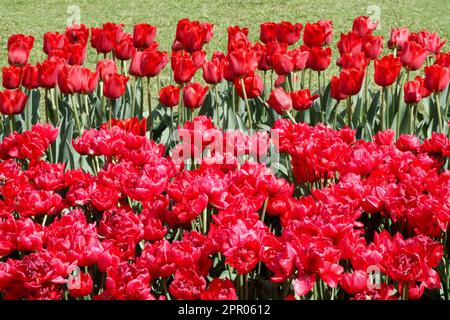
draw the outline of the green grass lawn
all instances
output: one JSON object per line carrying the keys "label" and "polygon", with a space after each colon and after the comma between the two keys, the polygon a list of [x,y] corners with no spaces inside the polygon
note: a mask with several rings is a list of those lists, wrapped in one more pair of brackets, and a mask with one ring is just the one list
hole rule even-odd
{"label": "green grass lawn", "polygon": [[[131,31],[134,23],[147,22],[159,27],[157,39],[165,51],[169,49],[174,36],[177,21],[184,17],[212,22],[216,26],[214,38],[207,48],[210,53],[212,49],[225,49],[227,36],[226,29],[228,25],[237,25],[250,27],[250,40],[256,40],[259,35],[259,26],[260,22],[285,20],[304,23],[321,19],[332,19],[335,27],[334,43],[338,38],[340,32],[347,32],[351,27],[352,21],[357,15],[368,15],[368,6],[376,5],[380,8],[381,28],[377,33],[388,36],[392,26],[406,26],[414,30],[426,29],[437,32],[445,38],[449,39],[450,25],[450,2],[437,0],[404,0],[384,1],[328,0],[324,1],[306,0],[238,0],[193,0],[192,2],[183,0],[160,1],[150,0],[42,0],[38,1],[22,0],[0,0],[0,42],[3,50],[0,59],[2,65],[6,65],[6,44],[8,36],[14,33],[33,34],[36,39],[31,61],[35,62],[45,57],[41,50],[43,32],[64,30],[68,16],[67,9],[69,5],[79,5],[81,13],[81,22],[89,26],[98,26],[107,21],[125,23],[127,31]],[[448,50],[449,44],[444,47]]]}

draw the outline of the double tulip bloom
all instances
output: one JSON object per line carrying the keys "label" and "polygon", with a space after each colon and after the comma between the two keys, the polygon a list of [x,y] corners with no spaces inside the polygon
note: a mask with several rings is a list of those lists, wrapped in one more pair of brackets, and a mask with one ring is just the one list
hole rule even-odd
{"label": "double tulip bloom", "polygon": [[22,113],[25,107],[28,98],[26,94],[20,90],[5,90],[0,92],[0,113],[10,116],[11,115],[18,114]]}

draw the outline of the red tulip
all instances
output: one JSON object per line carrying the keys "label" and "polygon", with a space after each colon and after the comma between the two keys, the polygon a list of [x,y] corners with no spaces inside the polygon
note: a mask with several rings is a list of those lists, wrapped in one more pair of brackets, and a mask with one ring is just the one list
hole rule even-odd
{"label": "red tulip", "polygon": [[450,52],[444,53],[440,52],[442,53],[438,53],[436,56],[435,64],[440,65],[444,67],[450,68]]}
{"label": "red tulip", "polygon": [[424,48],[419,44],[415,42],[411,41],[406,41],[403,45],[399,53],[399,57],[403,67],[409,70],[417,70],[421,68],[425,60],[428,55],[428,50]]}
{"label": "red tulip", "polygon": [[420,93],[420,88],[421,84],[420,81],[413,80],[411,81],[405,82],[404,87],[404,102],[407,104],[411,104],[418,103],[422,98],[421,91]]}
{"label": "red tulip", "polygon": [[273,41],[276,41],[277,35],[277,23],[273,22],[265,22],[260,25],[260,41],[266,44]]}
{"label": "red tulip", "polygon": [[184,83],[190,82],[194,75],[197,70],[195,63],[192,59],[188,54],[184,55],[179,54],[175,52],[172,53],[171,66],[173,71],[174,81],[179,84]]}
{"label": "red tulip", "polygon": [[73,65],[83,65],[85,60],[86,54],[86,50],[87,46],[85,44],[77,43],[75,44],[71,44],[66,50],[70,52],[69,53],[68,64]]}
{"label": "red tulip", "polygon": [[[256,74],[249,74],[243,78],[245,89],[246,94],[248,99],[252,99],[257,97],[261,95],[263,90],[263,82],[261,78]],[[242,81],[239,79],[235,79],[234,82],[236,89],[238,95],[243,99],[245,98],[242,86]]]}
{"label": "red tulip", "polygon": [[44,35],[44,40],[43,49],[44,53],[48,55],[52,51],[56,49],[63,49],[67,43],[69,41],[68,40],[65,34],[61,34],[58,32],[46,32]]}
{"label": "red tulip", "polygon": [[179,102],[179,90],[180,90],[178,86],[170,85],[169,86],[161,88],[160,92],[159,93],[159,99],[162,104],[168,107],[172,107],[177,105]]}
{"label": "red tulip", "polygon": [[201,50],[204,44],[208,42],[211,38],[213,33],[213,27],[211,24],[201,23],[198,21],[191,21],[186,18],[179,21],[177,25],[176,34],[176,41],[180,43],[180,48],[190,52]]}
{"label": "red tulip", "polygon": [[34,65],[30,65],[28,64],[23,68],[22,75],[22,85],[26,88],[31,90],[36,88],[39,86],[38,81],[38,73],[39,75],[38,67]]}
{"label": "red tulip", "polygon": [[66,65],[59,70],[57,78],[58,86],[62,93],[66,94],[81,93],[86,93],[94,91],[97,85],[99,76],[98,72],[91,72],[88,68],[84,68],[77,65],[72,66]]}
{"label": "red tulip", "polygon": [[134,76],[137,77],[143,77],[143,74],[141,70],[142,57],[143,53],[142,51],[136,51],[133,55],[132,60],[129,67],[129,73]]}
{"label": "red tulip", "polygon": [[327,36],[326,31],[323,27],[319,22],[315,22],[317,23],[307,23],[305,26],[303,36],[303,44],[309,47],[319,47],[323,46],[326,42]]}
{"label": "red tulip", "polygon": [[294,24],[291,23],[286,21],[281,21],[277,26],[276,32],[277,36],[277,41],[281,43],[285,43],[289,45],[291,45],[297,42],[300,38],[300,36],[302,28],[302,24],[298,23]]}
{"label": "red tulip", "polygon": [[309,57],[309,51],[303,51],[299,48],[292,50],[288,53],[292,56],[294,64],[294,70],[296,71],[300,71],[305,69],[306,68]]}
{"label": "red tulip", "polygon": [[368,35],[371,35],[373,31],[377,28],[378,24],[378,23],[373,22],[369,17],[365,16],[361,16],[354,19],[353,24],[352,31],[356,32],[361,38],[362,38]]}
{"label": "red tulip", "polygon": [[156,37],[157,27],[151,25],[146,23],[135,24],[133,31],[133,43],[136,49],[145,49],[149,47],[154,41],[155,37]]}
{"label": "red tulip", "polygon": [[363,51],[367,58],[371,60],[378,58],[382,51],[383,47],[383,37],[381,36],[377,36],[367,35],[363,40]]}
{"label": "red tulip", "polygon": [[317,99],[319,96],[319,94],[314,94],[316,95],[311,96],[311,93],[309,89],[302,89],[304,90],[300,90],[293,92],[290,93],[290,94],[292,101],[293,108],[296,110],[305,110],[309,109],[312,105],[313,101]]}
{"label": "red tulip", "polygon": [[358,94],[361,89],[365,74],[363,70],[355,69],[343,69],[340,74],[339,79],[340,77],[340,92],[345,95],[350,96]]}
{"label": "red tulip", "polygon": [[200,51],[196,51],[191,54],[192,58],[197,69],[201,68],[206,60],[206,54],[205,50],[198,50]]}
{"label": "red tulip", "polygon": [[336,100],[343,100],[347,98],[347,95],[343,94],[341,90],[340,78],[336,76],[334,76],[331,78],[330,87],[331,87],[330,92],[332,98]]}
{"label": "red tulip", "polygon": [[331,43],[333,32],[332,20],[319,20],[317,23],[321,26],[324,31],[325,35],[325,39],[323,45],[328,45]]}
{"label": "red tulip", "polygon": [[345,54],[346,53],[357,54],[362,51],[362,40],[357,33],[352,31],[347,34],[341,33],[340,39],[337,44],[338,49],[341,55]]}
{"label": "red tulip", "polygon": [[330,48],[326,48],[314,47],[308,50],[309,54],[307,65],[308,68],[310,68],[315,71],[322,71],[328,68],[329,65],[331,61],[331,55],[332,53]]}
{"label": "red tulip", "polygon": [[283,88],[275,88],[271,93],[267,102],[271,108],[275,110],[278,113],[282,115],[283,114],[290,111],[293,107],[293,103],[291,97],[289,93],[285,92]]}
{"label": "red tulip", "polygon": [[208,86],[203,87],[200,83],[196,82],[195,83],[191,83],[183,87],[183,102],[186,108],[193,109],[195,109],[201,107],[208,91]]}
{"label": "red tulip", "polygon": [[275,72],[279,75],[285,75],[291,73],[294,69],[294,59],[289,54],[285,53],[277,53],[272,56],[272,65]]}
{"label": "red tulip", "polygon": [[408,39],[410,34],[410,32],[408,28],[393,28],[391,31],[391,35],[389,40],[388,43],[388,48],[392,49],[395,48],[400,49],[402,48],[404,43],[409,40]]}
{"label": "red tulip", "polygon": [[133,38],[128,34],[124,34],[121,40],[114,47],[114,56],[118,59],[124,61],[128,60],[132,58],[136,50],[133,44]]}
{"label": "red tulip", "polygon": [[92,292],[93,288],[93,282],[91,277],[89,273],[85,273],[81,272],[77,277],[78,277],[77,281],[78,281],[79,286],[74,286],[69,289],[69,293],[72,297],[76,298],[80,298],[88,295]]}
{"label": "red tulip", "polygon": [[2,83],[4,88],[7,89],[16,89],[20,86],[21,82],[22,74],[22,67],[11,66],[9,67],[3,67],[2,70]]}
{"label": "red tulip", "polygon": [[419,31],[417,35],[417,42],[430,52],[436,54],[440,52],[441,48],[445,45],[446,41],[447,40],[442,40],[435,32],[431,33],[427,31]]}
{"label": "red tulip", "polygon": [[97,63],[96,71],[98,72],[101,79],[105,79],[103,78],[108,74],[113,74],[117,73],[117,67],[113,59],[105,59],[103,60],[99,60]]}
{"label": "red tulip", "polygon": [[118,74],[107,74],[104,79],[104,83],[103,92],[104,96],[110,99],[116,99],[122,96],[125,92],[127,82],[129,79],[129,77],[124,75]]}
{"label": "red tulip", "polygon": [[7,115],[18,114],[22,113],[26,105],[27,99],[28,99],[27,95],[20,90],[5,90],[0,92],[0,113]]}
{"label": "red tulip", "polygon": [[7,45],[8,55],[8,63],[11,65],[24,65],[27,63],[31,49],[33,48],[34,41],[34,37],[30,36],[26,36],[22,34],[16,34],[9,37]]}
{"label": "red tulip", "polygon": [[154,77],[158,75],[168,62],[168,56],[167,52],[155,51],[147,49],[143,51],[141,63],[141,74],[146,77]]}
{"label": "red tulip", "polygon": [[437,93],[442,91],[446,89],[449,84],[450,80],[450,71],[448,68],[435,64],[425,68],[425,86],[429,91]]}
{"label": "red tulip", "polygon": [[360,51],[360,53],[355,55],[349,54],[345,54],[340,57],[337,62],[337,65],[342,67],[343,69],[347,69],[354,68],[362,70],[366,68],[367,64],[367,59],[364,53]]}
{"label": "red tulip", "polygon": [[202,68],[203,70],[203,78],[207,84],[215,84],[220,83],[223,79],[223,60],[221,60],[217,58],[211,60],[204,63]]}
{"label": "red tulip", "polygon": [[54,88],[57,82],[57,77],[60,69],[65,63],[64,59],[56,58],[50,58],[38,64],[37,65],[39,71],[38,82],[40,87],[49,89]]}
{"label": "red tulip", "polygon": [[234,79],[243,77],[243,76],[256,70],[257,66],[256,53],[252,50],[238,50],[230,53],[227,57],[228,64],[230,76]]}
{"label": "red tulip", "polygon": [[87,45],[89,36],[89,29],[83,24],[79,25],[75,25],[69,26],[66,28],[65,35],[69,42],[73,44],[78,43],[82,44]]}
{"label": "red tulip", "polygon": [[98,53],[107,53],[112,51],[116,43],[120,42],[123,32],[123,25],[110,23],[105,23],[102,28],[92,28],[91,31],[92,34],[91,39],[91,46],[96,49]]}
{"label": "red tulip", "polygon": [[395,57],[391,54],[385,56],[380,59],[375,59],[375,68],[374,79],[376,84],[384,87],[392,85],[396,80],[401,70],[401,66],[400,59]]}

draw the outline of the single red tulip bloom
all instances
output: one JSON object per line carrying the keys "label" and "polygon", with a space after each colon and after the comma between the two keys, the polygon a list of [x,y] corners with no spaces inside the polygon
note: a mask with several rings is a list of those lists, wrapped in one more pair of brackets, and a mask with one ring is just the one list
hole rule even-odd
{"label": "single red tulip bloom", "polygon": [[77,65],[72,66],[68,65],[64,65],[59,69],[57,80],[59,89],[65,94],[82,93],[86,93],[94,91],[96,87],[98,82],[99,76],[98,72],[91,72],[88,68],[84,68]]}
{"label": "single red tulip bloom", "polygon": [[78,275],[79,279],[77,279],[79,286],[73,286],[73,288],[69,289],[69,293],[72,297],[76,298],[80,298],[88,295],[92,293],[93,287],[93,282],[91,277],[89,273],[84,273],[82,272]]}
{"label": "single red tulip bloom", "polygon": [[425,48],[431,53],[432,53],[436,54],[440,52],[441,48],[445,45],[446,41],[447,40],[442,40],[435,32],[431,33],[427,31],[421,31],[417,33],[417,42]]}
{"label": "single red tulip bloom", "polygon": [[209,61],[205,62],[202,67],[203,71],[203,78],[207,84],[215,84],[220,83],[223,79],[223,60],[221,60],[217,58],[216,58]]}
{"label": "single red tulip bloom", "polygon": [[378,24],[378,23],[371,21],[373,20],[366,16],[361,16],[354,19],[353,24],[352,31],[356,32],[361,38],[363,38],[368,35],[371,35],[373,31],[377,28]]}
{"label": "single red tulip bloom", "polygon": [[293,108],[293,103],[290,94],[286,92],[285,91],[284,89],[280,87],[281,88],[277,88],[272,91],[267,102],[271,108],[272,108],[278,113],[282,115],[283,114],[289,111]]}
{"label": "single red tulip bloom", "polygon": [[300,90],[293,92],[290,93],[290,94],[292,101],[293,108],[296,110],[305,110],[309,109],[312,105],[312,103],[321,95],[317,94],[311,96],[311,93],[309,89],[302,89],[304,90]]}
{"label": "single red tulip bloom", "polygon": [[368,60],[363,52],[359,52],[361,53],[355,55],[349,54],[345,54],[340,57],[337,62],[337,65],[342,67],[344,69],[349,69],[354,68],[362,70],[366,68],[368,61]]}
{"label": "single red tulip bloom", "polygon": [[191,57],[187,56],[182,56],[172,55],[172,66],[174,81],[179,84],[190,82],[194,75],[197,70],[197,67]]}
{"label": "single red tulip bloom", "polygon": [[[252,99],[262,95],[263,87],[263,82],[261,78],[256,74],[249,74],[243,78],[245,89],[246,94],[248,99]],[[236,89],[238,95],[243,99],[245,98],[242,86],[242,81],[239,79],[235,79],[234,82]]]}
{"label": "single red tulip bloom", "polygon": [[191,21],[186,18],[179,21],[177,25],[176,34],[176,41],[179,42],[181,48],[189,52],[197,51],[202,49],[203,45],[212,37],[212,24],[203,24],[198,21]]}
{"label": "single red tulip bloom", "polygon": [[193,109],[200,108],[202,105],[206,96],[206,94],[208,91],[208,86],[203,87],[200,83],[196,82],[195,83],[191,83],[183,87],[183,102],[186,108]]}
{"label": "single red tulip bloom", "polygon": [[420,81],[413,80],[411,81],[405,82],[404,87],[404,102],[407,104],[414,104],[419,102],[422,98],[422,96],[420,90],[420,85],[421,87]]}
{"label": "single red tulip bloom", "polygon": [[144,50],[142,55],[141,68],[141,74],[146,77],[154,77],[158,75],[161,71],[168,63],[168,56],[167,52],[156,51],[150,50]]}
{"label": "single red tulip bloom", "polygon": [[196,51],[192,53],[192,59],[197,69],[201,68],[206,60],[206,54],[205,50],[201,49],[203,50]]}
{"label": "single red tulip bloom", "polygon": [[446,89],[449,84],[450,80],[450,71],[448,68],[435,64],[425,68],[425,87],[430,91],[435,93],[440,92]]}
{"label": "single red tulip bloom", "polygon": [[376,84],[383,87],[389,86],[393,84],[396,80],[401,70],[401,66],[400,59],[395,57],[391,54],[385,56],[380,59],[375,59],[375,66],[374,79]]}
{"label": "single red tulip bloom", "polygon": [[383,37],[381,36],[377,36],[367,35],[363,40],[363,51],[367,58],[371,60],[373,60],[379,57],[379,56],[382,52],[383,46]]}
{"label": "single red tulip bloom", "polygon": [[444,53],[440,52],[442,53],[438,53],[436,56],[435,64],[440,65],[444,67],[450,68],[450,52]]}
{"label": "single red tulip bloom", "polygon": [[228,64],[230,75],[233,79],[240,78],[247,74],[255,71],[257,67],[257,61],[255,52],[252,50],[237,50],[230,53],[227,57]]}
{"label": "single red tulip bloom", "polygon": [[409,40],[408,39],[410,34],[410,32],[408,28],[393,28],[391,31],[391,35],[389,40],[388,43],[388,48],[393,49],[395,48],[400,49],[402,48],[404,43]]}
{"label": "single red tulip bloom", "polygon": [[5,90],[0,92],[0,113],[7,115],[19,114],[22,113],[26,105],[27,99],[28,99],[27,95],[20,90]]}
{"label": "single red tulip bloom", "polygon": [[118,74],[107,74],[104,79],[104,83],[103,92],[104,96],[110,99],[116,99],[120,97],[125,93],[126,85],[129,79],[129,77],[124,75]]}
{"label": "single red tulip bloom", "polygon": [[105,59],[103,60],[99,60],[97,63],[96,71],[98,72],[101,79],[105,79],[103,78],[108,74],[116,74],[117,72],[117,67],[113,59]]}
{"label": "single red tulip bloom", "polygon": [[332,20],[319,20],[317,23],[321,26],[324,31],[325,35],[325,39],[323,45],[328,45],[331,43],[333,32]]}
{"label": "single red tulip bloom", "polygon": [[158,27],[145,23],[135,24],[133,31],[133,43],[136,49],[145,49],[149,47],[154,41],[156,36],[157,28]]}
{"label": "single red tulip bloom", "polygon": [[69,26],[66,28],[65,35],[69,42],[73,44],[77,43],[81,43],[82,44],[87,45],[90,33],[88,28],[83,24],[79,25],[75,25]]}
{"label": "single red tulip bloom", "polygon": [[168,107],[173,107],[179,104],[179,87],[174,85],[169,85],[169,86],[161,88],[160,92],[159,93],[159,99],[162,104]]}
{"label": "single red tulip bloom", "polygon": [[112,51],[116,43],[120,41],[123,34],[123,25],[121,24],[105,23],[102,28],[92,28],[91,31],[92,36],[91,37],[91,46],[96,49],[98,53],[108,53]]}
{"label": "single red tulip bloom", "polygon": [[130,60],[133,56],[136,50],[133,43],[133,38],[128,34],[124,34],[121,40],[114,47],[114,56],[118,59],[124,61]]}
{"label": "single red tulip bloom", "polygon": [[336,100],[343,100],[347,98],[347,95],[343,94],[341,90],[340,78],[336,76],[334,76],[331,78],[330,87],[331,85],[330,93],[332,98]]}
{"label": "single red tulip bloom", "polygon": [[350,96],[358,94],[361,89],[365,74],[364,70],[354,69],[343,69],[340,74],[340,91],[345,95]]}
{"label": "single red tulip bloom", "polygon": [[38,67],[34,65],[30,65],[28,64],[23,68],[22,75],[22,85],[26,88],[31,90],[36,88],[39,86],[38,81],[38,73],[39,75]]}
{"label": "single red tulip bloom", "polygon": [[293,60],[294,64],[294,70],[296,71],[300,71],[305,69],[306,68],[309,57],[309,51],[303,51],[299,48],[292,50],[289,53],[291,56]]}
{"label": "single red tulip bloom", "polygon": [[346,33],[348,34],[341,33],[340,39],[337,44],[338,49],[341,55],[345,54],[346,53],[357,54],[362,51],[362,40],[357,33],[352,31],[353,32]]}
{"label": "single red tulip bloom", "polygon": [[28,60],[30,51],[33,47],[34,41],[34,37],[21,34],[11,35],[8,39],[7,47],[8,53],[8,63],[11,65],[16,65],[20,66],[26,64]]}
{"label": "single red tulip bloom", "polygon": [[44,34],[43,49],[44,53],[48,55],[52,51],[56,49],[63,49],[66,45],[68,41],[67,37],[64,33],[62,34],[58,32],[47,32]]}
{"label": "single red tulip bloom", "polygon": [[272,56],[272,65],[275,72],[279,75],[285,75],[290,73],[293,72],[295,66],[294,64],[294,60],[291,55],[290,55],[286,53],[277,53]]}
{"label": "single red tulip bloom", "polygon": [[277,23],[273,22],[265,22],[260,25],[260,41],[266,44],[273,41],[276,41],[277,35]]}
{"label": "single red tulip bloom", "polygon": [[428,50],[423,47],[419,44],[415,42],[411,41],[406,41],[403,45],[399,53],[399,57],[403,67],[411,71],[420,69],[429,53]]}
{"label": "single red tulip bloom", "polygon": [[67,51],[69,51],[68,57],[68,64],[73,65],[83,65],[85,60],[87,47],[85,44],[77,43],[76,44],[72,44],[68,46]]}
{"label": "single red tulip bloom", "polygon": [[142,51],[136,51],[133,55],[132,60],[129,67],[129,73],[134,76],[137,77],[143,77],[143,74],[141,70],[142,57],[143,53]]}
{"label": "single red tulip bloom", "polygon": [[50,58],[42,62],[37,64],[38,70],[39,70],[38,81],[40,87],[49,89],[55,87],[57,82],[57,77],[60,69],[65,63],[64,59],[53,57],[55,58]]}
{"label": "single red tulip bloom", "polygon": [[298,23],[294,24],[291,23],[286,21],[281,21],[277,26],[276,32],[277,34],[277,41],[281,43],[285,43],[289,45],[291,45],[297,42],[300,38],[302,28],[302,24]]}
{"label": "single red tulip bloom", "polygon": [[22,67],[11,66],[9,67],[3,67],[2,70],[2,83],[4,88],[12,90],[13,89],[17,89],[20,85],[22,77]]}
{"label": "single red tulip bloom", "polygon": [[309,54],[307,65],[308,68],[310,68],[315,71],[322,71],[327,69],[329,65],[330,65],[332,52],[330,48],[326,48],[314,47],[308,50]]}
{"label": "single red tulip bloom", "polygon": [[315,23],[307,23],[305,26],[303,36],[303,44],[309,47],[320,47],[324,45],[326,41],[327,35],[326,36],[326,31],[322,26],[322,25],[317,22]]}

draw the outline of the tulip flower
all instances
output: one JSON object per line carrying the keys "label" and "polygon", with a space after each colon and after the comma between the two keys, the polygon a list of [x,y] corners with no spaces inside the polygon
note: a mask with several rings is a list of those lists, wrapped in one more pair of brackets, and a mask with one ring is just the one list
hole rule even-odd
{"label": "tulip flower", "polygon": [[327,69],[331,61],[331,55],[332,53],[330,48],[326,48],[314,47],[308,50],[309,54],[309,55],[306,67],[311,69],[315,71],[322,71]]}
{"label": "tulip flower", "polygon": [[[245,87],[246,98],[249,99],[253,99],[259,96],[261,96],[263,89],[263,82],[261,78],[256,74],[249,74],[242,79]],[[234,83],[235,85],[237,94],[243,99],[245,98],[241,80],[239,79],[235,79]]]}
{"label": "tulip flower", "polygon": [[90,31],[84,24],[78,25],[75,24],[70,26],[66,27],[65,35],[68,40],[71,44],[80,43],[86,45],[88,42]]}
{"label": "tulip flower", "polygon": [[187,85],[183,87],[183,94],[182,94],[184,106],[189,109],[193,109],[200,108],[202,105],[206,96],[207,91],[208,93],[208,88],[207,86],[203,87],[200,83],[196,82]]}
{"label": "tulip flower", "polygon": [[124,34],[119,42],[115,45],[113,50],[114,54],[115,57],[120,60],[125,61],[130,60],[133,56],[136,50],[136,49],[133,44],[133,40],[132,36],[128,34]]}
{"label": "tulip flower", "polygon": [[22,85],[29,90],[37,88],[39,86],[38,81],[38,73],[39,75],[38,67],[34,65],[30,65],[28,64],[23,68],[22,75]]}
{"label": "tulip flower", "polygon": [[293,108],[298,111],[305,110],[309,109],[312,105],[313,101],[319,98],[319,94],[314,94],[316,95],[311,96],[311,93],[309,89],[302,89],[304,90],[300,90],[292,92],[290,94],[292,101]]}
{"label": "tulip flower", "polygon": [[395,57],[391,54],[385,56],[380,59],[375,59],[375,70],[374,79],[376,84],[380,86],[385,87],[392,85],[396,80],[401,70],[401,66],[400,59]]}
{"label": "tulip flower", "polygon": [[233,79],[240,78],[247,74],[255,71],[257,67],[257,61],[255,53],[253,50],[238,50],[230,53],[227,57],[228,66],[229,70],[230,77]]}
{"label": "tulip flower", "polygon": [[57,78],[58,86],[62,93],[66,94],[81,93],[86,93],[94,91],[96,87],[98,82],[99,76],[98,72],[91,72],[88,68],[84,68],[77,65],[74,66],[66,65],[59,70]]}
{"label": "tulip flower", "polygon": [[402,49],[404,43],[409,40],[408,39],[410,34],[410,32],[408,28],[392,28],[390,38],[388,42],[388,48],[393,49]]}
{"label": "tulip flower", "polygon": [[300,36],[302,28],[302,24],[299,23],[293,24],[289,22],[283,21],[278,24],[276,29],[277,41],[281,43],[285,43],[289,45],[291,45],[297,42],[300,38]]}
{"label": "tulip flower", "polygon": [[215,84],[220,83],[223,79],[223,60],[221,60],[217,58],[216,58],[209,61],[205,62],[202,67],[203,71],[203,78],[207,84]]}
{"label": "tulip flower", "polygon": [[213,25],[206,23],[201,23],[198,21],[191,21],[188,19],[183,19],[178,22],[176,30],[176,40],[180,45],[180,50],[183,49],[190,52],[201,50],[204,44],[210,41],[213,34]]}
{"label": "tulip flower", "polygon": [[356,32],[359,36],[359,37],[363,38],[368,35],[371,35],[373,31],[377,28],[378,24],[379,23],[373,22],[371,18],[366,16],[361,16],[354,19],[353,24],[352,31]]}
{"label": "tulip flower", "polygon": [[346,53],[357,54],[362,51],[362,46],[363,42],[361,37],[360,37],[356,32],[352,31],[346,34],[342,33],[341,34],[340,39],[337,44],[338,49],[341,55],[345,54]]}
{"label": "tulip flower", "polygon": [[21,66],[26,64],[28,60],[30,51],[33,47],[34,41],[34,37],[30,36],[26,36],[22,34],[16,34],[9,37],[7,42],[8,58],[8,63],[11,65],[16,65]]}
{"label": "tulip flower", "polygon": [[103,60],[99,60],[97,63],[96,71],[99,73],[100,79],[102,79],[103,80],[106,75],[111,74],[116,74],[117,72],[117,67],[113,59],[105,59]]}
{"label": "tulip flower", "polygon": [[309,51],[303,51],[299,48],[292,50],[289,53],[291,56],[293,60],[294,64],[294,70],[296,71],[300,71],[305,69],[308,61],[309,55]]}
{"label": "tulip flower", "polygon": [[69,52],[68,57],[68,64],[73,65],[83,65],[85,60],[87,47],[85,44],[77,43],[75,44],[71,44],[66,50]]}
{"label": "tulip flower", "polygon": [[167,52],[156,51],[150,50],[144,50],[142,55],[141,66],[141,74],[146,77],[154,77],[160,74],[161,70],[165,67],[168,62],[168,57]]}
{"label": "tulip flower", "polygon": [[92,34],[91,39],[91,46],[96,49],[98,53],[102,53],[105,54],[111,52],[116,44],[120,41],[123,33],[123,25],[121,24],[105,23],[102,28],[92,28],[91,31]]}
{"label": "tulip flower", "polygon": [[294,60],[291,55],[290,55],[286,53],[277,53],[272,56],[272,66],[275,72],[279,75],[285,75],[290,73],[293,72],[294,68]]}
{"label": "tulip flower", "polygon": [[350,96],[358,94],[361,89],[364,78],[364,70],[357,69],[353,68],[354,69],[343,69],[340,74],[340,92],[345,95]]}
{"label": "tulip flower", "polygon": [[0,113],[10,116],[16,114],[22,113],[25,107],[28,98],[26,94],[20,90],[5,90],[0,92]]}
{"label": "tulip flower", "polygon": [[371,60],[373,60],[379,57],[379,56],[382,52],[383,46],[383,37],[381,36],[377,36],[367,35],[363,40],[363,51],[367,58]]}
{"label": "tulip flower", "polygon": [[440,65],[440,66],[450,68],[450,52],[444,53],[440,52],[442,53],[438,53],[436,56],[435,64]]}
{"label": "tulip flower", "polygon": [[47,32],[44,34],[43,49],[44,53],[48,55],[50,54],[50,52],[56,49],[63,49],[69,41],[65,34],[64,33],[62,34],[58,32]]}
{"label": "tulip flower", "polygon": [[307,23],[305,26],[303,36],[303,44],[311,48],[314,47],[319,47],[323,46],[326,42],[327,36],[326,31],[320,23],[316,22],[317,23]]}
{"label": "tulip flower", "polygon": [[447,40],[442,40],[435,32],[431,33],[427,31],[421,31],[417,33],[417,42],[421,45],[431,53],[436,54],[438,54],[443,46],[445,45],[446,41]]}
{"label": "tulip flower", "polygon": [[151,25],[146,23],[135,24],[133,31],[133,43],[135,48],[142,50],[147,48],[153,43],[156,36],[157,28],[157,27]]}
{"label": "tulip flower", "polygon": [[119,74],[115,73],[117,74],[106,74],[104,77],[104,82],[103,93],[107,98],[112,99],[116,99],[120,97],[125,93],[126,85],[126,84],[129,79],[129,77]]}
{"label": "tulip flower", "polygon": [[403,45],[399,53],[400,62],[402,63],[403,67],[410,71],[413,70],[417,70],[421,68],[425,60],[428,55],[428,50],[423,47],[419,44],[415,42],[411,41],[406,41]]}
{"label": "tulip flower", "polygon": [[334,99],[339,101],[347,98],[347,95],[342,92],[341,89],[340,77],[334,76],[331,78],[330,87],[331,85],[330,91],[331,97]]}
{"label": "tulip flower", "polygon": [[450,80],[450,69],[439,65],[435,64],[425,68],[425,88],[432,92],[438,93],[446,89],[449,84]]}
{"label": "tulip flower", "polygon": [[404,102],[407,104],[414,104],[419,102],[422,98],[422,96],[420,90],[421,83],[419,81],[414,80],[405,82],[404,87]]}
{"label": "tulip flower", "polygon": [[266,44],[273,41],[276,41],[277,35],[277,23],[273,22],[265,22],[260,25],[260,41]]}
{"label": "tulip flower", "polygon": [[344,69],[349,69],[353,68],[362,70],[365,69],[368,63],[368,60],[363,52],[359,52],[361,53],[355,55],[349,54],[345,54],[340,57],[337,62],[337,65],[343,68]]}
{"label": "tulip flower", "polygon": [[289,112],[293,108],[293,104],[291,96],[282,88],[276,88],[271,92],[268,100],[267,101],[268,105],[278,113],[278,114],[282,115]]}
{"label": "tulip flower", "polygon": [[172,56],[172,62],[171,64],[173,72],[174,80],[177,84],[187,83],[191,81],[197,70],[195,63],[191,57],[187,56],[182,56],[174,54]]}
{"label": "tulip flower", "polygon": [[197,69],[201,68],[206,60],[206,51],[202,49],[203,50],[196,51],[192,53],[192,59]]}
{"label": "tulip flower", "polygon": [[180,90],[178,86],[170,85],[169,86],[161,88],[159,94],[159,99],[162,104],[168,107],[172,107],[176,106],[179,102],[179,90]]}
{"label": "tulip flower", "polygon": [[60,69],[65,63],[63,59],[55,58],[50,58],[40,63],[37,64],[38,70],[39,70],[38,81],[40,87],[48,89],[55,87],[57,82],[57,77]]}
{"label": "tulip flower", "polygon": [[9,89],[11,90],[16,89],[20,86],[21,82],[22,74],[22,67],[11,66],[9,67],[3,67],[2,70],[2,84],[5,89]]}

